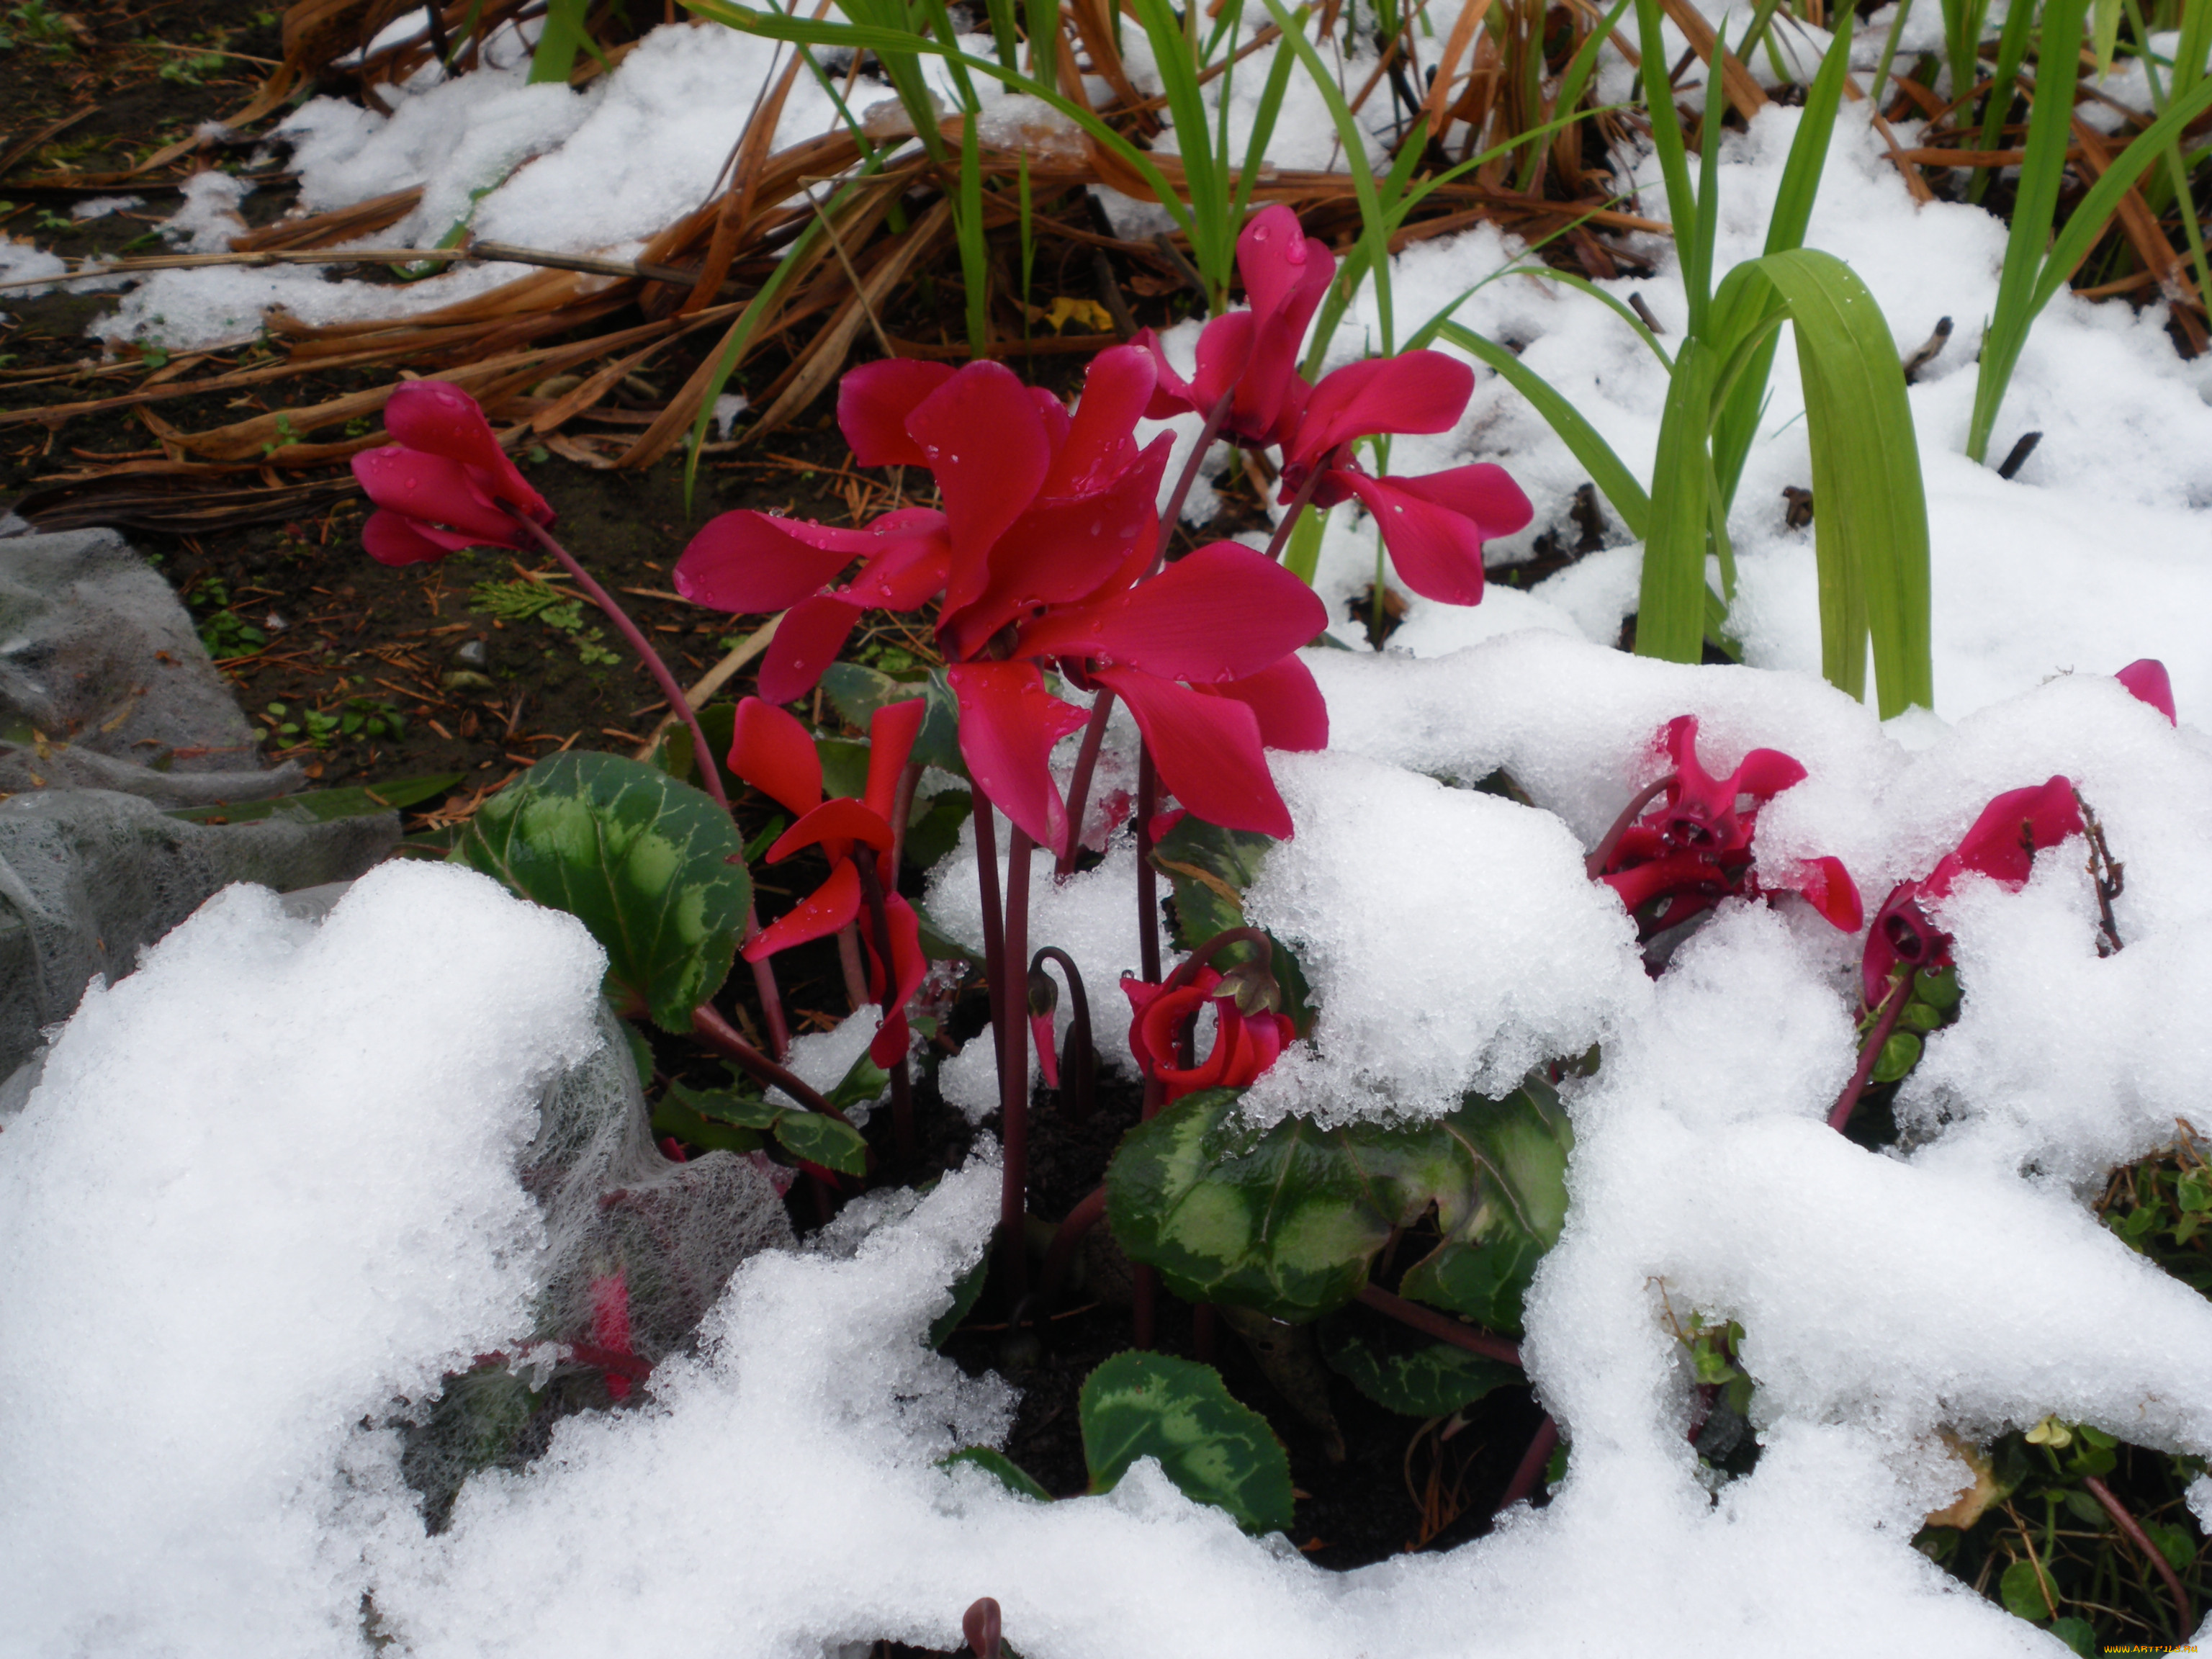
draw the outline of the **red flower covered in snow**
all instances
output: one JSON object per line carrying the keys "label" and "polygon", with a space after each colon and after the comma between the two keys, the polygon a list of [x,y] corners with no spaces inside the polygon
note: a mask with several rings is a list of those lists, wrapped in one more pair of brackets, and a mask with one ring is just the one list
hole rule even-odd
{"label": "red flower covered in snow", "polygon": [[2169,676],[2161,661],[2155,659],[2141,659],[2118,671],[2114,677],[2134,696],[2163,714],[2170,724],[2178,724],[2176,708]]}
{"label": "red flower covered in snow", "polygon": [[[861,464],[923,465],[936,477],[944,509],[904,509],[849,532],[748,513],[725,514],[705,527],[678,562],[675,585],[687,598],[727,611],[790,608],[761,673],[763,696],[785,701],[811,687],[865,608],[909,609],[942,592],[937,633],[960,709],[963,757],[981,790],[1040,845],[1061,852],[1073,830],[1047,757],[1084,714],[1046,690],[1044,663],[1087,688],[1110,690],[1127,702],[1169,790],[1210,822],[1286,836],[1291,826],[1266,769],[1261,745],[1316,748],[1326,740],[1326,711],[1310,673],[1289,654],[1326,627],[1326,610],[1304,584],[1257,552],[1228,542],[1200,549],[1155,575],[1156,503],[1169,441],[1139,449],[1132,434],[1153,391],[1153,360],[1133,348],[1114,348],[1094,360],[1075,413],[988,361],[960,368],[894,359],[850,372],[840,390],[839,420]],[[858,554],[866,561],[846,587],[827,586]]]}
{"label": "red flower covered in snow", "polygon": [[393,443],[356,455],[350,464],[359,483],[378,507],[363,529],[363,546],[379,562],[395,566],[437,560],[471,546],[523,546],[526,540],[515,521],[518,515],[550,526],[556,515],[501,448],[475,398],[446,381],[425,380],[406,382],[394,391],[386,406],[386,426]]}
{"label": "red flower covered in snow", "polygon": [[927,709],[921,699],[884,706],[872,715],[868,776],[862,797],[823,799],[820,758],[811,736],[793,715],[757,698],[745,698],[736,709],[729,769],[798,816],[766,853],[773,864],[808,846],[820,846],[832,862],[829,878],[813,893],[752,939],[743,950],[747,961],[758,961],[784,949],[836,933],[861,915],[866,885],[860,860],[869,860],[883,902],[890,960],[887,965],[872,926],[860,928],[868,969],[870,993],[883,1011],[883,1021],[869,1048],[875,1063],[888,1068],[904,1055],[908,1040],[904,1009],[927,971],[915,913],[897,891],[890,856],[897,784]]}
{"label": "red flower covered in snow", "polygon": [[[1205,967],[1173,989],[1125,976],[1121,982],[1136,1014],[1129,1031],[1130,1046],[1144,1074],[1163,1085],[1166,1104],[1201,1089],[1245,1087],[1269,1068],[1296,1031],[1290,1017],[1267,1009],[1247,1015],[1240,1006],[1239,991],[1247,983]],[[1217,1016],[1212,1043],[1202,1061],[1180,1062],[1181,1029],[1210,1006]]]}
{"label": "red flower covered in snow", "polygon": [[2044,784],[2008,792],[1990,800],[1953,853],[1946,855],[1924,879],[1899,884],[1877,913],[1863,955],[1863,994],[1868,1008],[1877,1007],[1892,990],[1893,976],[1901,970],[1939,969],[1950,963],[1951,936],[1930,921],[1925,906],[1948,895],[1962,875],[1977,872],[2016,890],[2028,880],[2035,854],[2083,830],[2078,800],[2069,779],[2056,775]]}
{"label": "red flower covered in snow", "polygon": [[[1788,755],[1765,748],[1749,751],[1731,775],[1717,779],[1704,768],[1696,752],[1697,718],[1683,714],[1664,727],[1658,739],[1674,762],[1674,769],[1632,803],[1613,830],[1591,855],[1591,873],[1613,888],[1632,915],[1656,905],[1641,928],[1647,938],[1681,923],[1729,896],[1759,896],[1764,890],[1752,871],[1756,813],[1769,799],[1806,777],[1805,768]],[[1805,865],[1783,889],[1799,892],[1832,925],[1855,933],[1863,915],[1855,884],[1839,860],[1825,855]],[[1655,795],[1660,799],[1640,817],[1636,816]]]}

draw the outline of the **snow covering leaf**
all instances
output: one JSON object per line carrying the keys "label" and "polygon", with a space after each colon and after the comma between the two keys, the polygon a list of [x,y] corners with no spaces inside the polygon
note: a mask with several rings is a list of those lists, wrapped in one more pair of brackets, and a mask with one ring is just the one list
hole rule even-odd
{"label": "snow covering leaf", "polygon": [[1431,1343],[1410,1353],[1387,1353],[1349,1329],[1324,1326],[1322,1337],[1323,1353],[1332,1369],[1346,1378],[1368,1399],[1399,1414],[1425,1419],[1447,1415],[1476,1401],[1499,1387],[1522,1382],[1522,1371],[1501,1360],[1487,1358],[1448,1343]]}
{"label": "snow covering leaf", "polygon": [[1210,1090],[1191,1095],[1129,1133],[1108,1170],[1109,1217],[1115,1237],[1133,1261],[1157,1268],[1169,1290],[1187,1300],[1247,1306],[1291,1322],[1309,1321],[1351,1302],[1366,1284],[1370,1262],[1395,1228],[1411,1224],[1434,1204],[1445,1244],[1477,1245],[1499,1237],[1553,1241],[1565,1216],[1564,1166],[1571,1136],[1552,1091],[1534,1080],[1503,1101],[1473,1097],[1449,1117],[1402,1127],[1362,1121],[1328,1131],[1294,1117],[1258,1132],[1240,1117],[1238,1091]]}
{"label": "snow covering leaf", "polygon": [[583,922],[608,954],[607,986],[617,1005],[643,1007],[664,1030],[690,1030],[691,1009],[719,990],[733,962],[751,891],[740,837],[731,818],[707,796],[644,763],[599,753],[568,753],[540,763],[482,806],[450,856],[495,878],[525,898],[567,912]]}
{"label": "snow covering leaf", "polygon": [[941,1348],[975,1306],[988,1275],[990,1256],[987,1251],[951,1287],[952,1301],[931,1325],[927,1334],[928,1345],[933,1350]]}
{"label": "snow covering leaf", "polygon": [[[1174,902],[1174,943],[1188,951],[1227,929],[1248,925],[1241,896],[1259,874],[1275,839],[1259,832],[1223,829],[1187,811],[1153,848],[1152,863],[1171,880]],[[1270,969],[1282,994],[1281,1009],[1302,1035],[1310,1029],[1314,1017],[1310,985],[1295,956],[1271,933]],[[1252,948],[1241,944],[1225,948],[1212,965],[1225,972],[1231,964],[1251,959]]]}
{"label": "snow covering leaf", "polygon": [[1079,1401],[1082,1434],[1094,1492],[1109,1492],[1139,1458],[1152,1456],[1186,1497],[1224,1509],[1249,1532],[1286,1531],[1292,1523],[1294,1500],[1287,1456],[1264,1419],[1232,1398],[1212,1367],[1141,1351],[1128,1351],[1109,1358],[1087,1378]]}
{"label": "snow covering leaf", "polygon": [[986,1471],[1018,1495],[1050,1503],[1053,1496],[1041,1484],[1005,1455],[988,1446],[967,1446],[943,1460],[945,1467],[965,1463]]}

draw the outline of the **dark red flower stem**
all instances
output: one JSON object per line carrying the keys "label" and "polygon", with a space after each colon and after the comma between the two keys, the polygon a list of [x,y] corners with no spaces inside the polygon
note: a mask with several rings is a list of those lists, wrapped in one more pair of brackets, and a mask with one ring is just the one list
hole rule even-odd
{"label": "dark red flower stem", "polygon": [[1158,903],[1156,872],[1152,864],[1152,821],[1157,809],[1158,790],[1157,777],[1149,748],[1140,750],[1136,810],[1138,862],[1137,896],[1140,976],[1146,983],[1158,983],[1161,976],[1158,937]]}
{"label": "dark red flower stem", "polygon": [[1044,1260],[1034,1316],[1041,1319],[1049,1315],[1084,1237],[1106,1216],[1107,1188],[1103,1184],[1080,1200],[1060,1224]]}
{"label": "dark red flower stem", "polygon": [[1883,1047],[1893,1032],[1905,1006],[1911,977],[1910,970],[1893,986],[1881,1005],[1879,1018],[1862,1047],[1854,1073],[1828,1115],[1829,1127],[1839,1133],[1844,1132],[1869,1081]]}
{"label": "dark red flower stem", "polygon": [[714,1048],[730,1057],[757,1081],[780,1089],[804,1108],[850,1125],[844,1114],[806,1083],[748,1043],[710,1005],[702,1004],[693,1009],[692,1022],[695,1033]]}
{"label": "dark red flower stem", "polygon": [[1014,964],[1027,963],[1027,909],[1033,842],[1019,825],[1010,828],[1000,958],[1006,971],[994,981],[994,1028],[999,1042],[1002,1148],[1001,1249],[1010,1299],[1018,1304],[1026,1290],[1027,1267],[1025,1237],[1030,1036],[1027,1025],[1026,975],[1016,973]]}
{"label": "dark red flower stem", "polygon": [[1068,1117],[1076,1121],[1087,1121],[1094,1111],[1096,1060],[1090,1009],[1085,986],[1077,965],[1066,952],[1055,946],[1045,946],[1033,954],[1031,972],[1040,972],[1048,960],[1058,963],[1067,987],[1071,1002],[1071,1018],[1060,1066],[1060,1104]]}
{"label": "dark red flower stem", "polygon": [[[856,845],[852,860],[860,878],[878,965],[883,975],[884,994],[879,1006],[885,1021],[897,1012],[890,1004],[897,984],[884,889],[872,849]],[[910,1164],[916,1157],[908,1055],[902,1051],[890,1071],[895,1142],[901,1163]]]}
{"label": "dark red flower stem", "polygon": [[1248,926],[1239,926],[1221,931],[1201,943],[1185,957],[1161,986],[1163,994],[1186,987],[1224,951],[1240,943],[1253,947],[1255,963],[1263,970],[1271,967],[1273,942],[1265,930]]}
{"label": "dark red flower stem", "polygon": [[[706,793],[726,812],[731,807],[714,753],[687,695],[647,638],[616,600],[543,526],[509,507],[509,516],[545,551],[550,553],[616,627],[687,727],[693,741],[695,766]],[[765,959],[750,963],[774,1052],[779,1059],[788,1052],[789,1031],[771,963]],[[759,932],[757,912],[749,901],[744,932],[748,940]]]}
{"label": "dark red flower stem", "polygon": [[1631,800],[1585,860],[1586,876],[1594,880],[1606,873],[1605,866],[1618,848],[1622,838],[1650,801],[1676,779],[1677,774],[1670,772],[1645,787]]}
{"label": "dark red flower stem", "polygon": [[1360,1303],[1428,1335],[1483,1357],[1517,1366],[1522,1364],[1518,1344],[1477,1329],[1437,1310],[1413,1303],[1370,1284],[1364,1287],[1356,1297]]}
{"label": "dark red flower stem", "polygon": [[704,790],[726,811],[731,807],[710,748],[686,693],[648,639],[616,601],[557,540],[536,521],[510,509],[510,515],[543,550],[550,553],[616,627],[691,733],[696,764]]}
{"label": "dark red flower stem", "polygon": [[1180,520],[1182,510],[1210,450],[1233,406],[1235,392],[1234,388],[1224,392],[1208,414],[1197,441],[1161,514],[1159,544],[1152,568],[1157,569],[1164,560],[1171,537]]}
{"label": "dark red flower stem", "polygon": [[1307,509],[1325,468],[1324,464],[1316,464],[1290,503],[1266,550],[1266,556],[1272,561],[1279,561],[1297,521]]}
{"label": "dark red flower stem", "polygon": [[2138,1553],[2152,1565],[2162,1580],[2174,1607],[2177,1621],[2176,1638],[2185,1641],[2195,1627],[2195,1613],[2188,1593],[2166,1556],[2146,1534],[2137,1521],[2100,1478],[2086,1476],[2083,1483]]}
{"label": "dark red flower stem", "polygon": [[1560,1437],[1556,1423],[1549,1415],[1545,1416],[1493,1513],[1504,1510],[1534,1494]]}
{"label": "dark red flower stem", "polygon": [[1056,860],[1056,875],[1063,879],[1073,873],[1080,844],[1082,826],[1100,748],[1115,699],[1112,690],[1101,687],[1094,701],[1072,774],[1067,796],[1068,830],[1067,846]]}

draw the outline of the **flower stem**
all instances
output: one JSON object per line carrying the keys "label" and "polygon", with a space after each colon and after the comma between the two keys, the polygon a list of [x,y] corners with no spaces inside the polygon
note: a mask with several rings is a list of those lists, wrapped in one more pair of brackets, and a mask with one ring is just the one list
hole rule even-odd
{"label": "flower stem", "polygon": [[689,729],[695,746],[693,757],[704,789],[726,812],[730,806],[714,757],[688,696],[647,638],[606,590],[542,526],[520,514],[511,515],[543,550],[550,554],[616,627]]}
{"label": "flower stem", "polygon": [[1055,945],[1039,949],[1033,957],[1030,971],[1038,973],[1048,960],[1060,965],[1071,997],[1071,1017],[1068,1035],[1060,1064],[1060,1107],[1068,1118],[1078,1122],[1087,1121],[1095,1110],[1096,1060],[1087,993],[1080,972],[1071,956]]}
{"label": "flower stem", "polygon": [[1158,906],[1156,872],[1152,864],[1152,821],[1157,808],[1157,777],[1149,747],[1140,748],[1136,811],[1138,863],[1137,883],[1140,977],[1146,983],[1159,983],[1161,976],[1158,937]]}
{"label": "flower stem", "polygon": [[1557,1423],[1547,1414],[1539,1427],[1496,1509],[1500,1511],[1534,1494],[1559,1438]]}
{"label": "flower stem", "polygon": [[1653,781],[1632,798],[1585,860],[1586,876],[1594,880],[1605,874],[1605,868],[1623,837],[1650,800],[1676,780],[1678,774],[1671,772]]}
{"label": "flower stem", "polygon": [[1198,440],[1161,514],[1158,546],[1152,568],[1156,570],[1164,559],[1170,539],[1180,518],[1182,510],[1206,458],[1234,403],[1234,388],[1224,393],[1207,415]]}
{"label": "flower stem", "polygon": [[2176,1629],[2177,1639],[2185,1639],[2194,1627],[2195,1615],[2185,1588],[2165,1554],[2148,1537],[2138,1522],[2100,1478],[2086,1476],[2083,1483],[2136,1549],[2160,1575],[2172,1601],[2178,1622]]}
{"label": "flower stem", "polygon": [[1370,1284],[1358,1291],[1358,1301],[1422,1333],[1486,1358],[1517,1366],[1522,1364],[1517,1344],[1473,1328],[1439,1311],[1422,1306]]}
{"label": "flower stem", "polygon": [[1839,1133],[1844,1131],[1887,1041],[1892,1034],[1907,1000],[1905,993],[1911,981],[1910,971],[1893,986],[1882,1002],[1879,1018],[1862,1047],[1855,1071],[1828,1115],[1829,1127]]}
{"label": "flower stem", "polygon": [[1276,528],[1266,551],[1266,556],[1271,561],[1279,560],[1297,522],[1307,507],[1317,488],[1323,468],[1317,464],[1299,489]]}
{"label": "flower stem", "polygon": [[[882,1019],[888,1022],[898,1011],[893,1005],[896,981],[884,885],[872,850],[856,844],[853,862],[861,884],[864,902],[870,920],[873,946],[883,980],[883,994],[878,1003]],[[902,1051],[890,1070],[895,1141],[901,1163],[911,1164],[916,1154],[907,1052]],[[863,990],[872,989],[863,980]]]}
{"label": "flower stem", "polygon": [[1069,827],[1067,848],[1057,858],[1055,874],[1063,879],[1073,873],[1082,832],[1082,826],[1098,755],[1115,701],[1115,693],[1101,686],[1095,698],[1072,774],[1066,800]]}
{"label": "flower stem", "polygon": [[1027,908],[1033,842],[1018,823],[1010,830],[1000,960],[1007,971],[994,981],[994,1023],[1000,1040],[999,1059],[1001,1100],[1002,1179],[1000,1219],[1002,1257],[1011,1300],[1018,1304],[1025,1291],[1027,1271],[1025,1232],[1030,1041],[1026,1017],[1026,975],[1016,973],[1014,964],[1027,963]]}
{"label": "flower stem", "polygon": [[[550,553],[616,627],[689,730],[694,746],[694,763],[703,789],[726,813],[731,808],[716,761],[688,696],[646,635],[612,597],[544,526],[510,508],[510,517],[544,550]],[[772,965],[765,958],[750,964],[774,1051],[780,1057],[788,1051],[788,1029]],[[748,939],[760,931],[756,913],[749,902],[744,932]]]}
{"label": "flower stem", "polygon": [[1034,1315],[1040,1319],[1048,1315],[1083,1237],[1106,1216],[1107,1188],[1102,1184],[1078,1203],[1059,1226],[1046,1255]]}
{"label": "flower stem", "polygon": [[713,1047],[736,1060],[739,1066],[761,1083],[777,1087],[804,1108],[850,1125],[844,1114],[810,1085],[751,1046],[708,1004],[701,1004],[692,1011],[693,1030]]}

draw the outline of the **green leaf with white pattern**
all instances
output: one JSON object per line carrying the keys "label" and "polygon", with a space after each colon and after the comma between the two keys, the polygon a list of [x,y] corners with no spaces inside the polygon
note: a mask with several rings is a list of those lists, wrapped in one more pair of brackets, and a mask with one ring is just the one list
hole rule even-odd
{"label": "green leaf with white pattern", "polygon": [[543,761],[483,805],[452,854],[526,897],[576,916],[608,952],[607,991],[617,1006],[644,1009],[665,1030],[689,1031],[691,1010],[719,989],[732,965],[751,891],[740,838],[731,819],[709,797],[644,763],[606,754],[571,752]]}
{"label": "green leaf with white pattern", "polygon": [[1523,1375],[1515,1367],[1443,1342],[1427,1343],[1407,1353],[1386,1351],[1338,1322],[1322,1327],[1321,1340],[1323,1355],[1331,1368],[1351,1382],[1362,1394],[1389,1411],[1422,1419],[1447,1415],[1476,1401],[1498,1387],[1521,1382]]}
{"label": "green leaf with white pattern", "polygon": [[769,1134],[793,1157],[847,1175],[865,1175],[868,1152],[864,1139],[849,1124],[827,1115],[769,1101],[746,1090],[696,1090],[672,1082],[665,1099],[699,1118],[731,1126],[750,1133]]}
{"label": "green leaf with white pattern", "polygon": [[1224,1509],[1249,1532],[1285,1531],[1292,1524],[1294,1500],[1287,1455],[1262,1417],[1233,1400],[1212,1367],[1141,1351],[1127,1351],[1109,1358],[1091,1373],[1080,1392],[1079,1416],[1092,1492],[1109,1492],[1139,1457],[1156,1457],[1170,1480],[1188,1498]]}
{"label": "green leaf with white pattern", "polygon": [[1237,1091],[1195,1092],[1128,1133],[1108,1170],[1108,1210],[1115,1236],[1133,1261],[1157,1268],[1168,1289],[1187,1300],[1247,1306],[1294,1323],[1310,1320],[1351,1302],[1366,1285],[1372,1260],[1395,1229],[1413,1224],[1433,1205],[1444,1243],[1478,1244],[1502,1237],[1553,1240],[1565,1212],[1563,1176],[1570,1131],[1552,1090],[1534,1079],[1502,1101],[1474,1097],[1444,1119],[1399,1127],[1363,1122],[1327,1131],[1294,1117],[1258,1131],[1240,1118]]}
{"label": "green leaf with white pattern", "polygon": [[957,1464],[969,1465],[987,1472],[1015,1494],[1043,1502],[1052,1502],[1052,1495],[1040,1483],[1004,1454],[988,1446],[967,1446],[941,1461],[946,1468]]}

